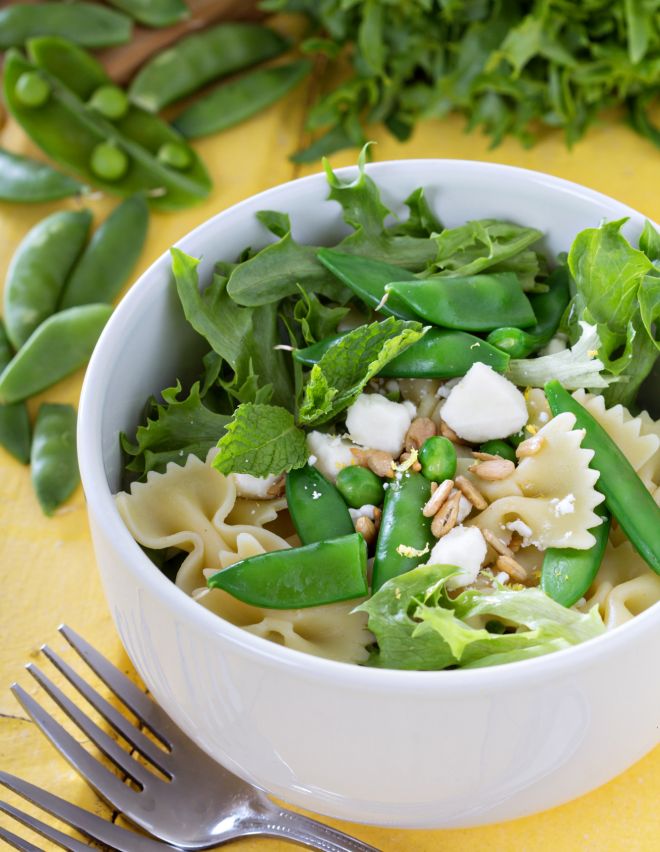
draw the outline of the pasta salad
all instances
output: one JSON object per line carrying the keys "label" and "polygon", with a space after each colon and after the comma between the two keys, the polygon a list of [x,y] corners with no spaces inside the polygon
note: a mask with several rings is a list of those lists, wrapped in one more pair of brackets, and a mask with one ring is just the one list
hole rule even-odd
{"label": "pasta salad", "polygon": [[660,280],[660,235],[647,221],[636,249],[620,232],[625,219],[580,231],[564,256],[548,258],[539,250],[540,230],[490,218],[444,228],[420,187],[407,198],[408,219],[395,221],[366,170],[364,149],[355,181],[341,182],[326,163],[330,202],[339,203],[351,233],[335,246],[323,248],[296,243],[287,214],[265,210],[257,216],[275,239],[259,251],[248,248],[233,262],[217,261],[211,283],[200,292],[196,259],[172,248],[173,278],[185,317],[208,346],[196,381],[188,387],[179,382],[148,402],[144,420],[133,436],[121,435],[126,461],[126,490],[116,495],[117,508],[134,538],[165,574],[203,606],[251,633],[300,651],[346,662],[388,668],[426,670],[479,667],[526,659],[569,647],[612,629],[660,600],[660,424],[639,408],[640,390],[657,357],[656,323]]}

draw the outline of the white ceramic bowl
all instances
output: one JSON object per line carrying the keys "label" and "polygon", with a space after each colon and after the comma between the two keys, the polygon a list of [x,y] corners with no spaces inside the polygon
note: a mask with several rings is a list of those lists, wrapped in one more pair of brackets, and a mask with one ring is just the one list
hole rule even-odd
{"label": "white ceramic bowl", "polygon": [[[572,649],[536,659],[482,670],[434,672],[372,670],[316,658],[268,642],[227,623],[194,602],[163,576],[132,539],[111,499],[120,482],[119,432],[135,428],[147,397],[190,373],[201,353],[177,306],[167,254],[154,263],[119,305],[103,334],[87,372],[79,414],[79,457],[95,548],[109,606],[127,652],[157,701],[203,749],[236,773],[291,803],[338,818],[401,827],[469,826],[519,817],[563,803],[609,780],[644,755],[657,743],[660,696],[657,657],[660,644],[660,610],[657,606],[614,631]],[[596,192],[550,176],[509,167],[466,161],[413,160],[375,164],[368,168],[389,206],[403,214],[402,199],[422,184],[442,221],[452,227],[472,218],[502,218],[543,229],[548,252],[566,251],[577,230],[628,215],[627,236],[635,240],[644,222],[639,213]],[[241,248],[265,244],[269,237],[253,215],[262,208],[289,212],[299,241],[331,244],[345,233],[338,205],[326,201],[326,178],[318,174],[271,189],[218,214],[178,242],[179,247],[201,260],[200,281],[208,282],[215,259],[233,260]],[[354,175],[353,168],[338,172],[345,180]]]}

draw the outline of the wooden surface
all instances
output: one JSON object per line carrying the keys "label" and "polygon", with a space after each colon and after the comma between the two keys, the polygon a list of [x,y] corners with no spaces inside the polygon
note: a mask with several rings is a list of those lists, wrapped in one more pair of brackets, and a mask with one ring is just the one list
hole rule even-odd
{"label": "wooden surface", "polygon": [[[109,818],[115,818],[36,730],[8,690],[15,679],[36,695],[37,691],[22,665],[38,660],[40,644],[47,642],[62,650],[66,647],[55,630],[64,621],[80,631],[126,672],[133,673],[109,617],[97,574],[86,519],[84,497],[80,488],[53,519],[43,518],[31,489],[29,472],[0,449],[0,625],[0,766]],[[524,850],[528,852],[569,852],[575,850],[651,852],[659,848],[660,747],[621,776],[587,796],[556,809],[511,823],[466,830],[408,832],[334,823],[388,852],[456,852],[460,850]],[[480,135],[465,135],[460,117],[422,125],[407,144],[399,144],[377,127],[370,136],[379,142],[373,153],[378,160],[412,157],[451,157],[509,163],[569,178],[617,198],[660,221],[660,157],[657,150],[619,123],[604,121],[569,153],[558,134],[549,134],[532,150],[524,150],[513,140],[492,151]],[[286,158],[300,142],[308,94],[303,86],[287,100],[236,129],[200,142],[197,147],[212,173],[216,189],[205,203],[180,213],[153,215],[147,244],[135,272],[135,278],[176,240],[211,215],[252,194],[302,174],[318,171],[320,166],[293,167]],[[77,206],[73,201],[49,205],[25,206],[0,204],[0,269],[3,274],[15,248],[30,226],[52,210]],[[31,403],[33,415],[40,400],[77,402],[82,376],[81,371]],[[35,153],[20,131],[9,122],[1,133],[0,144],[18,152]],[[296,848],[285,842],[250,839],[235,843],[236,852],[268,850],[279,852]],[[117,200],[105,197],[89,203],[98,222],[112,209]],[[335,167],[356,162],[355,150],[332,157]],[[0,814],[0,823],[19,832],[9,819]],[[53,849],[46,841],[30,836],[39,847]],[[630,725],[634,725],[634,705],[630,706]]]}

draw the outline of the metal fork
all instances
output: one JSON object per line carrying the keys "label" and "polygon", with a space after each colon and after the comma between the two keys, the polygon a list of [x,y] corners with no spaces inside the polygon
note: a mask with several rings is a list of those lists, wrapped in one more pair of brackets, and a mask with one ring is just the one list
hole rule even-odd
{"label": "metal fork", "polygon": [[178,728],[160,708],[104,657],[70,628],[62,625],[60,632],[88,665],[121,701],[163,745],[166,750],[159,747],[95,690],[51,648],[43,646],[41,651],[123,739],[164,776],[165,780],[136,760],[79,708],[34,663],[25,667],[49,695],[87,736],[139,789],[133,789],[91,755],[18,684],[12,685],[12,691],[32,719],[58,750],[102,797],[134,823],[167,843],[190,850],[210,848],[247,835],[278,837],[324,852],[379,852],[375,848],[318,821],[277,806],[262,792],[216,763]]}
{"label": "metal fork", "polygon": [[[34,804],[91,838],[122,852],[175,852],[175,847],[150,838],[141,836],[118,826],[4,771],[0,771],[0,783]],[[93,848],[7,803],[0,800],[0,810],[70,852],[90,852]],[[23,852],[43,852],[37,846],[5,829],[0,826],[0,838]]]}

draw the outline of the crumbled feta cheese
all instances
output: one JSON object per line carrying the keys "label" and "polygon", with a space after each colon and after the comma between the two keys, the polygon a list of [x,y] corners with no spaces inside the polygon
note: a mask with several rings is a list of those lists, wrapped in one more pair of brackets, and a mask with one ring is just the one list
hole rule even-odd
{"label": "crumbled feta cheese", "polygon": [[315,459],[314,466],[328,479],[334,483],[338,473],[341,469],[355,463],[355,459],[350,451],[352,444],[339,436],[313,431],[307,435],[307,446],[310,453],[310,457]]}
{"label": "crumbled feta cheese", "polygon": [[506,572],[502,571],[495,575],[494,580],[497,583],[501,585],[507,584],[510,578]]}
{"label": "crumbled feta cheese", "polygon": [[443,399],[447,399],[452,389],[461,381],[460,377],[451,379],[441,384],[437,390],[435,396],[438,398]]}
{"label": "crumbled feta cheese", "polygon": [[411,420],[416,417],[417,411],[417,407],[413,401],[409,400],[404,400],[401,404],[405,407],[408,412],[410,416]]}
{"label": "crumbled feta cheese", "polygon": [[273,495],[268,492],[279,478],[276,474],[263,478],[258,478],[248,474],[233,473],[231,476],[236,487],[237,495],[241,497],[255,499],[272,499]]}
{"label": "crumbled feta cheese", "polygon": [[570,493],[560,500],[557,498],[553,498],[550,502],[554,509],[554,513],[557,518],[567,514],[572,514],[575,510],[575,494]]}
{"label": "crumbled feta cheese", "polygon": [[375,506],[370,504],[365,504],[357,509],[349,507],[348,511],[354,523],[356,521],[361,517],[366,517],[373,521],[375,520]]}
{"label": "crumbled feta cheese", "polygon": [[456,526],[436,543],[429,558],[428,564],[436,564],[453,565],[460,569],[459,573],[447,581],[446,588],[450,590],[459,588],[472,583],[476,579],[487,552],[487,545],[480,530],[476,527]]}
{"label": "crumbled feta cheese", "polygon": [[[462,494],[459,502],[457,520],[457,524],[461,524],[469,515],[473,508],[472,503]],[[454,488],[450,493],[450,497],[459,492]]]}
{"label": "crumbled feta cheese", "polygon": [[313,466],[315,465],[317,461],[317,457],[314,455],[310,455],[307,462],[309,466]]}
{"label": "crumbled feta cheese", "polygon": [[520,519],[515,520],[507,523],[506,528],[512,532],[516,532],[523,538],[523,546],[528,546],[531,540],[531,537],[533,533],[532,529]]}
{"label": "crumbled feta cheese", "polygon": [[368,448],[385,451],[395,457],[399,456],[403,448],[405,436],[412,420],[412,416],[405,404],[396,403],[379,394],[361,394],[347,410],[346,423],[349,436],[354,442]]}
{"label": "crumbled feta cheese", "polygon": [[468,441],[478,443],[494,439],[504,438],[520,430],[527,423],[528,415],[524,397],[514,384],[481,362],[476,362],[468,372],[452,389],[442,409],[442,418],[458,436]]}
{"label": "crumbled feta cheese", "polygon": [[385,382],[384,388],[387,393],[396,394],[400,392],[400,389],[398,381],[394,379],[391,379]]}

